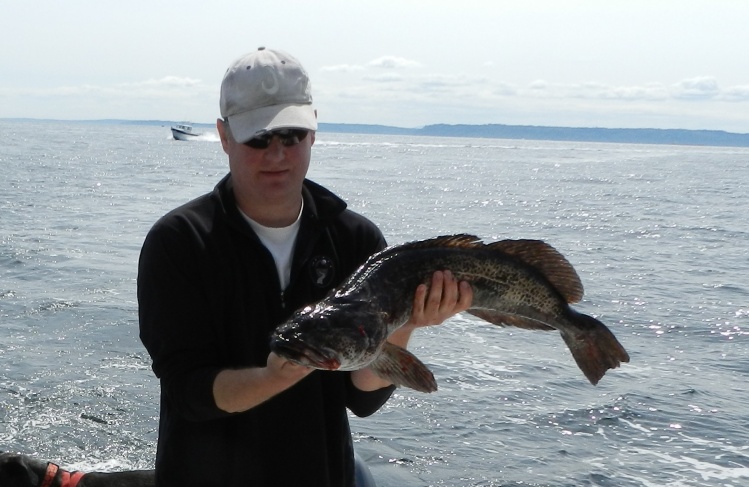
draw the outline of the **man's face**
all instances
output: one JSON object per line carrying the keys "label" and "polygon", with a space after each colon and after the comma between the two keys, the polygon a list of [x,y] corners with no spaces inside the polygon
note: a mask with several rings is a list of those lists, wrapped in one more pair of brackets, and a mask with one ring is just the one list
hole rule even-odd
{"label": "man's face", "polygon": [[315,132],[311,131],[305,138],[295,145],[284,146],[278,137],[273,137],[268,147],[264,149],[256,149],[244,144],[236,142],[229,132],[224,129],[223,122],[219,121],[218,128],[224,152],[228,155],[230,168],[237,198],[240,208],[249,213],[245,208],[246,204],[255,207],[265,205],[286,205],[299,204],[303,181],[308,171],[311,155],[311,148],[315,139]]}

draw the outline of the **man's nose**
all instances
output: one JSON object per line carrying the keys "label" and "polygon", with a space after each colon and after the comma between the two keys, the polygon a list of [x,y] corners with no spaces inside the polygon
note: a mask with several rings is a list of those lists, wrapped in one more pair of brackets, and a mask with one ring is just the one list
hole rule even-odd
{"label": "man's nose", "polygon": [[274,136],[271,140],[269,145],[267,149],[265,149],[265,157],[270,160],[281,160],[284,156],[285,148],[278,137]]}

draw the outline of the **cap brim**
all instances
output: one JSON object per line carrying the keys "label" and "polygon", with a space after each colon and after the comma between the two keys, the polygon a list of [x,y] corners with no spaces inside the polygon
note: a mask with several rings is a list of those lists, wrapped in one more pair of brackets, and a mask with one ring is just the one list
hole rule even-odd
{"label": "cap brim", "polygon": [[299,128],[311,130],[317,130],[318,126],[315,110],[311,105],[285,104],[265,107],[228,116],[228,121],[232,135],[237,142],[245,143],[259,133],[270,130],[285,128]]}

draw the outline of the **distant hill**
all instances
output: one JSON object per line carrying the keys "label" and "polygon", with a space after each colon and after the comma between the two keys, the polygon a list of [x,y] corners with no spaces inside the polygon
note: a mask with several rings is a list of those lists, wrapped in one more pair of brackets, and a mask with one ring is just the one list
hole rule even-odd
{"label": "distant hill", "polygon": [[[712,130],[583,128],[540,126],[489,124],[483,125],[461,125],[440,124],[430,125],[420,128],[404,128],[384,125],[320,123],[319,130],[323,132],[392,135],[455,137],[492,138],[538,140],[595,142],[713,146],[749,147],[749,134],[743,134]],[[91,123],[171,126],[176,121],[154,120],[135,121],[118,119],[77,121],[26,119],[1,119],[2,120],[35,122],[54,121],[74,123]],[[210,129],[215,127],[215,123],[194,123],[195,127]]]}
{"label": "distant hill", "polygon": [[713,146],[749,147],[749,134],[742,134],[710,130],[658,129],[629,129],[583,128],[533,126],[491,124],[485,125],[452,125],[444,124],[428,125],[422,128],[410,129],[378,125],[334,124],[320,123],[320,130],[329,132],[424,136],[494,138],[563,141],[575,141],[621,143],[661,144]]}

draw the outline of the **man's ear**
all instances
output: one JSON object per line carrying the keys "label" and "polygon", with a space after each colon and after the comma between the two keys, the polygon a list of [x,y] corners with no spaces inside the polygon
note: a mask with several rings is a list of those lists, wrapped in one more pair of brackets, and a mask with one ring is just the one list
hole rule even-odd
{"label": "man's ear", "polygon": [[227,152],[227,147],[229,134],[224,120],[218,117],[216,124],[217,129],[221,142],[224,152]]}
{"label": "man's ear", "polygon": [[[315,141],[315,139],[316,131],[311,131],[311,145],[313,145]],[[314,112],[315,117],[317,120],[317,109],[315,109]]]}

